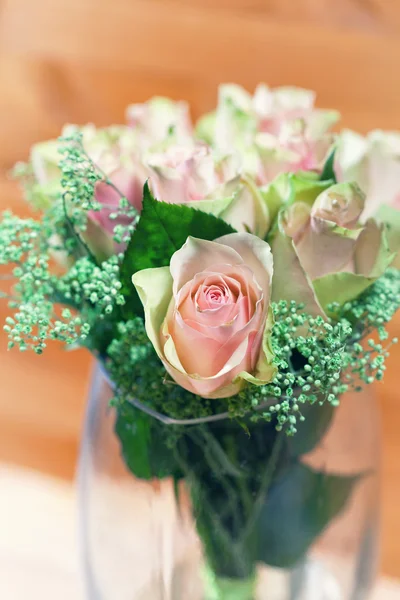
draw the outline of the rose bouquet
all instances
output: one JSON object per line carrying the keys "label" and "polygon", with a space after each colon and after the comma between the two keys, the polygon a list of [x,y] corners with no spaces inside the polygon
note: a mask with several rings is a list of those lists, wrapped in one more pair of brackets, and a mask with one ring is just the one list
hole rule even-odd
{"label": "rose bouquet", "polygon": [[[366,139],[352,132],[332,133],[338,113],[314,108],[314,93],[294,88],[271,89],[260,84],[253,97],[237,85],[221,85],[217,109],[192,127],[187,104],[160,98],[127,108],[127,125],[104,128],[67,126],[59,139],[34,145],[28,164],[17,164],[15,172],[36,215],[25,220],[6,212],[0,224],[0,264],[11,267],[2,282],[10,285],[2,293],[15,313],[5,321],[10,347],[42,353],[49,340],[61,341],[70,347],[84,346],[94,354],[111,389],[115,431],[125,463],[134,478],[146,481],[173,480],[177,506],[188,501],[201,545],[205,572],[203,598],[249,600],[256,597],[257,564],[285,570],[304,564],[308,551],[350,502],[354,491],[369,474],[363,469],[349,475],[311,466],[304,457],[317,448],[331,427],[342,396],[382,378],[389,345],[386,327],[400,303],[400,277],[397,268],[400,239],[400,213],[395,210],[400,197],[400,136],[373,131]],[[267,598],[305,598],[299,587],[280,597],[271,589]],[[196,596],[175,592],[176,600]]]}

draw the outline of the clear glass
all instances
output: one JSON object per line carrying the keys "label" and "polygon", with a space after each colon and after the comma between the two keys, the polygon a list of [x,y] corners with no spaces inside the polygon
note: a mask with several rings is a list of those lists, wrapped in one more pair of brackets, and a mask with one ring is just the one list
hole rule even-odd
{"label": "clear glass", "polygon": [[[204,492],[204,505],[196,504],[189,476],[176,483],[170,478],[142,480],[133,476],[122,459],[119,441],[115,433],[115,409],[108,407],[113,392],[100,367],[96,365],[90,391],[79,468],[79,491],[81,543],[87,600],[363,600],[369,597],[377,566],[379,511],[379,415],[371,387],[345,395],[316,446],[311,450],[305,447],[299,461],[312,471],[322,473],[335,485],[335,477],[355,479],[346,500],[321,530],[301,557],[290,567],[273,566],[258,562],[254,572],[245,560],[252,544],[234,545],[240,556],[234,557],[234,550],[220,542],[216,523],[231,523],[231,517],[214,521],[211,515],[219,511],[226,513],[225,508],[239,491],[231,487],[233,479],[226,478],[227,495],[223,504],[217,496],[213,499],[213,478],[204,479],[200,486],[207,487],[205,481],[211,482]],[[267,528],[276,536],[267,538],[267,555],[287,540],[275,538],[278,534],[304,537],[301,528],[306,524],[314,523],[332,501],[312,488],[308,505],[301,509],[306,518],[285,531],[287,510],[296,499],[296,487],[291,487],[275,508],[276,522],[282,519],[281,528],[269,523]],[[239,425],[233,424],[230,432],[241,445],[255,441]],[[262,481],[250,502],[250,512],[258,512],[258,496],[265,491]],[[207,438],[197,450],[206,454]],[[306,421],[311,432],[315,427],[311,416]],[[258,526],[252,529],[251,539],[258,534]],[[281,444],[281,456],[288,453]],[[212,433],[217,442],[219,429]],[[341,493],[339,484],[334,497]],[[213,447],[210,456],[216,456]]]}

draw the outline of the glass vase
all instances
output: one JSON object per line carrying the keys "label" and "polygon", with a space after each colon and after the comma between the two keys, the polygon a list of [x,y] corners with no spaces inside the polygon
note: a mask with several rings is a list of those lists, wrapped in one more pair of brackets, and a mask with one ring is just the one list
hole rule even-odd
{"label": "glass vase", "polygon": [[[317,404],[304,410],[305,422],[299,424],[298,433],[291,437],[276,431],[274,423],[237,421],[224,418],[209,423],[177,426],[161,422],[134,406],[130,406],[131,420],[124,420],[124,431],[118,421],[116,408],[110,407],[113,389],[102,368],[96,363],[91,384],[79,468],[80,535],[87,600],[362,600],[368,598],[377,567],[379,484],[379,416],[371,387],[344,395],[338,408]],[[145,445],[134,444],[123,452],[120,440],[133,439],[141,427],[146,427]]]}

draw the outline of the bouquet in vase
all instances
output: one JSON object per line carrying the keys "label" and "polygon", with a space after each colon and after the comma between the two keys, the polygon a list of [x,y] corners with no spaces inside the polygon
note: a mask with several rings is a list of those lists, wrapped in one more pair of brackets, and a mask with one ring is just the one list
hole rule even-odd
{"label": "bouquet in vase", "polygon": [[[187,104],[159,97],[127,109],[127,125],[104,127],[66,125],[60,138],[33,146],[28,163],[16,165],[15,173],[35,214],[25,220],[6,211],[0,223],[0,264],[4,266],[3,295],[14,313],[5,320],[10,347],[42,354],[50,340],[87,348],[95,357],[112,392],[111,404],[120,453],[133,479],[150,482],[165,480],[172,482],[177,507],[188,506],[201,548],[198,589],[189,593],[181,590],[92,596],[109,600],[131,598],[190,600],[318,599],[364,598],[366,578],[354,567],[354,585],[342,587],[339,580],[329,592],[314,581],[307,566],[310,554],[329,529],[353,503],[354,496],[374,474],[370,468],[329,469],[323,461],[308,460],[315,450],[321,448],[348,396],[383,378],[390,341],[386,327],[400,304],[400,212],[400,134],[375,131],[364,137],[350,131],[334,132],[339,116],[336,111],[315,109],[313,92],[295,88],[272,89],[259,84],[253,96],[237,85],[222,85],[216,110],[192,125]],[[260,568],[275,574],[291,570],[291,585],[260,584]],[[354,445],[364,429],[362,402],[352,422]],[[358,566],[365,565],[360,541]]]}

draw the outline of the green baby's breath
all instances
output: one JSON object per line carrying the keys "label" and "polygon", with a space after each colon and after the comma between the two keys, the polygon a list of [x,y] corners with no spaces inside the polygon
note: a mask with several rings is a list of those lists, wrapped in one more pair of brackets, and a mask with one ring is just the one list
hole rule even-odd
{"label": "green baby's breath", "polygon": [[207,400],[182,389],[169,378],[146,335],[142,318],[118,324],[118,337],[113,340],[107,352],[108,358],[106,365],[116,390],[115,403],[120,406],[134,398],[155,409],[164,415],[175,418],[197,418],[228,412],[231,419],[258,421],[262,419],[275,422],[277,431],[283,430],[289,435],[295,435],[298,426],[305,418],[303,414],[305,406],[330,404],[335,407],[339,404],[341,395],[351,389],[359,389],[360,382],[367,384],[382,379],[389,346],[398,340],[393,340],[384,348],[380,343],[368,338],[370,332],[376,329],[381,340],[389,338],[385,326],[390,320],[400,304],[400,273],[394,269],[390,269],[358,299],[340,309],[332,306],[335,317],[326,322],[320,317],[315,318],[305,313],[303,306],[282,302],[273,305],[275,323],[272,333],[272,345],[275,355],[274,361],[280,371],[269,384],[260,387],[249,384],[237,395],[221,400]]}
{"label": "green baby's breath", "polygon": [[[277,373],[271,382],[260,387],[248,384],[236,395],[226,399],[210,400],[194,395],[177,385],[166,372],[146,334],[142,317],[137,315],[131,276],[135,270],[169,263],[171,253],[184,242],[188,234],[214,237],[231,229],[222,221],[186,207],[172,207],[154,200],[145,187],[143,219],[125,256],[121,253],[104,260],[94,253],[87,236],[88,212],[107,209],[110,221],[115,223],[113,238],[116,244],[127,244],[139,220],[137,212],[86,153],[80,129],[72,129],[60,141],[59,184],[47,199],[41,220],[18,218],[7,211],[0,224],[0,264],[11,268],[11,281],[1,296],[7,298],[14,314],[8,318],[4,328],[9,338],[9,346],[42,353],[49,340],[57,340],[69,345],[84,345],[103,360],[115,387],[115,402],[120,408],[133,397],[169,417],[181,419],[200,418],[222,413],[240,421],[245,428],[247,422],[264,420],[293,436],[303,420],[308,406],[323,405],[337,406],[346,391],[383,378],[390,344],[386,327],[400,303],[400,276],[398,270],[390,269],[359,297],[341,307],[333,304],[328,307],[329,321],[307,314],[304,306],[283,301],[273,305],[274,323],[271,342]],[[96,201],[95,188],[100,183],[110,186],[119,199],[117,206],[105,207]],[[18,170],[27,187],[32,186],[32,169],[21,165]],[[53,265],[55,259],[64,266],[55,271]],[[37,189],[31,198],[38,200]]]}
{"label": "green baby's breath", "polygon": [[[62,159],[59,164],[62,175],[61,180],[61,185],[63,189],[62,197],[65,213],[73,231],[83,233],[87,227],[87,211],[98,211],[106,209],[110,211],[108,217],[111,223],[122,218],[123,223],[115,223],[113,230],[114,241],[119,244],[128,242],[135,228],[138,217],[138,212],[128,201],[121,192],[93,161],[84,149],[82,133],[76,128],[66,136],[60,138],[60,152]],[[119,204],[107,207],[95,200],[95,185],[102,181],[112,188],[119,199]],[[85,244],[80,236],[80,243]]]}

